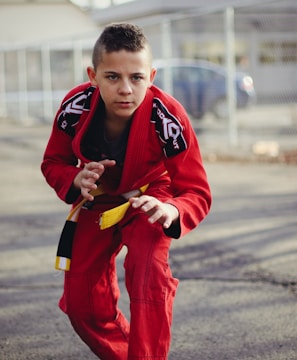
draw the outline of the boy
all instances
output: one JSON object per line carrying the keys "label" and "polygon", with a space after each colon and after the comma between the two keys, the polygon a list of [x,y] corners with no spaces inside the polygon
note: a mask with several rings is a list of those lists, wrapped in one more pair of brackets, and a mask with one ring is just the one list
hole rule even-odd
{"label": "boy", "polygon": [[[93,65],[87,69],[90,82],[77,86],[66,95],[57,114],[41,167],[47,181],[61,199],[67,203],[77,205],[83,198],[85,202],[72,215],[79,213],[74,233],[70,270],[65,272],[64,292],[58,306],[68,315],[74,329],[95,354],[102,360],[167,359],[170,345],[173,301],[178,282],[172,275],[168,263],[169,250],[172,239],[181,237],[199,224],[208,213],[211,201],[210,191],[200,154],[196,137],[183,107],[169,95],[152,85],[156,71],[152,66],[151,49],[141,29],[131,24],[113,24],[106,27],[95,44],[92,57]],[[119,295],[115,265],[116,256],[124,245],[128,248],[125,260],[125,283],[130,299],[130,324],[117,306]]]}

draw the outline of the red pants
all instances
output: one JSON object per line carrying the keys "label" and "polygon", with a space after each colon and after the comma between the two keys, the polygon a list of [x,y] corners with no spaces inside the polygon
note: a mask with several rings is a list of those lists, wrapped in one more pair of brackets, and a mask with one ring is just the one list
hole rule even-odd
{"label": "red pants", "polygon": [[[168,254],[171,241],[164,233],[160,224],[150,224],[146,215],[130,208],[124,220],[116,226],[105,230],[100,230],[98,224],[98,210],[81,210],[75,235],[70,272],[65,273],[64,293],[60,301],[60,307],[68,316],[75,330],[81,338],[101,360],[133,360],[131,359],[167,360],[170,345],[173,301],[178,282],[172,275],[168,263]],[[120,294],[118,286],[115,264],[115,258],[124,244],[128,249],[124,265],[126,287],[129,294],[131,315],[130,324],[116,305]]]}

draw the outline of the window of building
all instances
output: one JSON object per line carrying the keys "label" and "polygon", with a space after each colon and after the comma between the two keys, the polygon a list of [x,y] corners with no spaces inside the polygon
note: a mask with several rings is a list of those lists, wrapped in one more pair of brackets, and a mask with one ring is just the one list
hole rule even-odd
{"label": "window of building", "polygon": [[297,63],[297,41],[290,41],[282,40],[280,41],[264,41],[260,43],[259,48],[259,62],[262,64],[269,64],[292,63]]}

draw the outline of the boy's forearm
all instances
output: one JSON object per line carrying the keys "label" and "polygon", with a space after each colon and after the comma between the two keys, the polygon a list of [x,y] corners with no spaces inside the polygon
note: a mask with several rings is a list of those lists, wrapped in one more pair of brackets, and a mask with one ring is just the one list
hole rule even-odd
{"label": "boy's forearm", "polygon": [[81,190],[74,188],[73,183],[74,179],[81,170],[81,169],[77,167],[72,165],[58,164],[53,163],[47,160],[44,160],[41,167],[42,172],[48,183],[55,191],[60,199],[65,202],[69,204],[74,203],[79,195]]}

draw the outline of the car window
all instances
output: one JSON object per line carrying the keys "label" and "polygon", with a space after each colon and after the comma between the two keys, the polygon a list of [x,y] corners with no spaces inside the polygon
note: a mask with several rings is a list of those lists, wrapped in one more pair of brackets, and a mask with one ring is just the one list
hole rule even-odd
{"label": "car window", "polygon": [[211,81],[219,80],[224,76],[217,71],[211,69],[201,68],[201,75],[203,79],[203,80],[207,81],[208,80],[213,80]]}
{"label": "car window", "polygon": [[[218,81],[223,78],[223,74],[213,69],[210,69],[199,66],[190,66],[181,65],[177,66],[172,66],[172,75],[174,83],[187,83],[196,84],[200,82]],[[157,86],[161,86],[163,82],[163,76],[164,70],[163,68],[159,68],[154,82]]]}
{"label": "car window", "polygon": [[173,67],[173,78],[175,81],[179,81],[191,83],[195,83],[203,81],[203,82],[208,81],[213,81],[218,80],[222,78],[222,74],[212,69],[208,69],[203,67],[197,66],[175,66],[177,67]]}
{"label": "car window", "polygon": [[199,81],[200,77],[200,72],[198,68],[187,66],[188,67],[182,66],[180,67],[173,67],[172,73],[174,81],[186,82],[191,83]]}

